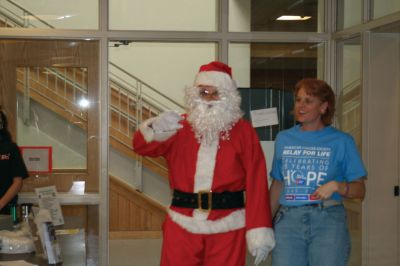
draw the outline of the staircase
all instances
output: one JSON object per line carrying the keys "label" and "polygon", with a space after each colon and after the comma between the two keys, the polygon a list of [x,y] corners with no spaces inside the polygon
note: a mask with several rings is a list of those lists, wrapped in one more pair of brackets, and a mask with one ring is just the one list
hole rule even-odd
{"label": "staircase", "polygon": [[[86,90],[84,82],[86,75],[85,69],[75,68],[69,68],[29,67],[29,68],[17,68],[17,90],[22,93],[26,94],[27,87],[29,91],[29,97],[48,109],[64,118],[69,122],[77,125],[85,131],[87,126],[87,112],[82,109],[78,104],[79,99],[87,99]],[[141,95],[137,95],[114,79],[110,79],[110,90],[110,142],[113,148],[134,159],[138,159],[138,155],[132,150],[132,137],[140,122],[157,115],[162,111],[162,107],[154,106]],[[165,162],[162,158],[150,159],[152,158],[143,158],[143,165],[164,177],[167,177],[167,168]]]}
{"label": "staircase", "polygon": [[54,28],[54,27],[31,12],[11,0],[2,0],[0,8],[0,27],[13,27],[34,28]]}
{"label": "staircase", "polygon": [[[17,71],[17,91],[30,101],[35,101],[48,110],[55,113],[70,123],[76,125],[86,132],[87,126],[87,112],[78,105],[79,101],[87,98],[87,74],[85,68],[51,67],[19,67]],[[151,98],[147,96],[144,88],[149,86],[136,78],[136,84],[132,85],[121,81],[115,71],[119,67],[110,62],[110,69],[114,69],[110,76],[109,90],[110,94],[110,113],[109,134],[111,147],[128,157],[142,163],[147,168],[161,176],[167,177],[168,173],[164,158],[145,158],[138,155],[132,150],[132,137],[139,124],[144,120],[157,115],[164,109],[169,108],[158,101],[151,103]],[[110,176],[109,188],[110,196],[110,238],[129,238],[160,237],[161,233],[161,224],[165,215],[165,208],[158,203],[117,177]]]}

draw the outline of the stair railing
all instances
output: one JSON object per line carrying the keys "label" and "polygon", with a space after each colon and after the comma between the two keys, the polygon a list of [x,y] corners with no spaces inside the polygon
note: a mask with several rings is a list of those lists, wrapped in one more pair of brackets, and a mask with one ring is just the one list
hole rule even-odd
{"label": "stair railing", "polygon": [[[125,131],[120,131],[129,139],[131,139],[133,134],[144,120],[156,116],[164,110],[176,110],[181,113],[184,109],[184,107],[166,95],[161,93],[145,82],[136,77],[112,62],[109,62],[109,75],[111,95],[111,102],[110,106],[112,115],[118,115],[118,121],[124,121],[125,116],[129,119],[128,127],[122,126],[123,125],[116,127]],[[138,179],[137,184],[137,189],[142,190],[142,183],[143,177],[142,168],[143,162],[141,156],[137,156],[135,168]],[[165,166],[161,165],[155,160],[150,159],[152,163],[165,170]]]}
{"label": "stair railing", "polygon": [[[119,134],[110,134],[110,136],[127,149],[132,150],[131,141],[133,133],[144,120],[157,115],[164,110],[171,109],[181,112],[184,108],[178,103],[167,96],[159,92],[148,84],[137,78],[112,62],[110,62],[109,70],[110,106],[110,113],[112,117],[110,124],[111,129]],[[67,73],[67,68],[37,67],[25,68],[17,68],[20,74],[17,82],[24,86],[24,93],[29,96],[29,91],[33,90],[48,102],[58,106],[64,110],[69,111],[87,123],[87,113],[82,114],[82,110],[79,106],[77,102],[80,98],[87,97],[87,86],[86,82],[81,82],[87,78],[84,70],[77,68],[73,68],[72,73]],[[142,190],[142,156],[136,156],[137,182],[138,189]],[[34,83],[37,83],[40,87],[57,95],[58,100],[49,96],[48,93],[35,89]],[[153,164],[166,171],[165,166],[161,164],[156,160],[150,160]],[[77,76],[81,77],[79,80]]]}
{"label": "stair railing", "polygon": [[[56,28],[50,24],[42,19],[23,7],[16,3],[10,0],[5,0],[1,6],[0,4],[0,14],[3,18],[5,24],[15,27],[31,28],[37,28],[38,26],[33,23],[41,24],[48,28]],[[4,5],[5,2],[9,5]]]}

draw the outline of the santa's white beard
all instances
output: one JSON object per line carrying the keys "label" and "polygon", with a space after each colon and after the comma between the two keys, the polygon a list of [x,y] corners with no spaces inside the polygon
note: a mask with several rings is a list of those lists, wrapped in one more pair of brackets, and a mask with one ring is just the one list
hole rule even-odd
{"label": "santa's white beard", "polygon": [[208,101],[202,100],[198,93],[198,88],[195,87],[186,89],[186,101],[189,109],[188,112],[188,120],[191,124],[194,130],[195,135],[199,142],[209,145],[220,138],[223,140],[229,139],[229,132],[236,122],[241,118],[243,114],[240,108],[240,102],[241,100],[238,92],[236,91],[223,92],[219,90],[219,95],[220,99],[216,101]]}

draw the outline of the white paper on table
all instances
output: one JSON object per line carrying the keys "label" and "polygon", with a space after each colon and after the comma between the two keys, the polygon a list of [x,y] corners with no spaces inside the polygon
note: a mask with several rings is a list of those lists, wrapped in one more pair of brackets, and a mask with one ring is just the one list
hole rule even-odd
{"label": "white paper on table", "polygon": [[37,188],[36,187],[35,192],[38,198],[39,206],[41,208],[48,209],[50,212],[52,219],[52,221],[55,226],[64,224],[64,220],[60,204],[58,200],[57,193],[55,186],[49,186],[47,187],[43,187]]}
{"label": "white paper on table", "polygon": [[277,109],[278,108],[274,107],[273,108],[259,109],[250,111],[251,119],[253,127],[259,127],[275,125],[279,123],[278,120]]}

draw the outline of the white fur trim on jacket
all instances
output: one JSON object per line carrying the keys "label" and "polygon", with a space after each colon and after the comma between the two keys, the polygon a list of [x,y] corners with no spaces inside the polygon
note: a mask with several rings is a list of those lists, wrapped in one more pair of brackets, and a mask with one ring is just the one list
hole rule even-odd
{"label": "white fur trim on jacket", "polygon": [[215,166],[216,161],[215,161],[218,148],[218,140],[208,145],[202,142],[199,149],[197,159],[195,176],[194,185],[194,193],[204,190],[209,191],[211,190],[214,172]]}
{"label": "white fur trim on jacket", "polygon": [[[202,141],[198,153],[196,166],[196,170],[194,180],[194,193],[198,193],[200,191],[211,191],[214,173],[215,164],[215,160],[218,148],[218,140],[208,145]],[[195,209],[193,213],[193,218],[200,220],[206,220],[208,216],[208,213]]]}
{"label": "white fur trim on jacket", "polygon": [[176,133],[176,131],[172,131],[156,133],[151,127],[152,123],[157,119],[157,117],[153,117],[146,120],[141,124],[140,123],[139,129],[143,135],[144,139],[148,143],[152,141],[164,141],[168,139]]}
{"label": "white fur trim on jacket", "polygon": [[218,220],[198,220],[192,217],[184,215],[169,209],[168,212],[169,215],[173,221],[188,231],[192,233],[199,234],[210,234],[221,233],[236,230],[245,227],[245,210],[243,209],[235,211],[228,215]]}
{"label": "white fur trim on jacket", "polygon": [[257,228],[251,229],[246,232],[246,238],[248,249],[250,253],[250,254],[254,254],[255,250],[261,247],[264,247],[269,253],[275,246],[275,242],[274,233],[272,228],[262,227]]}

